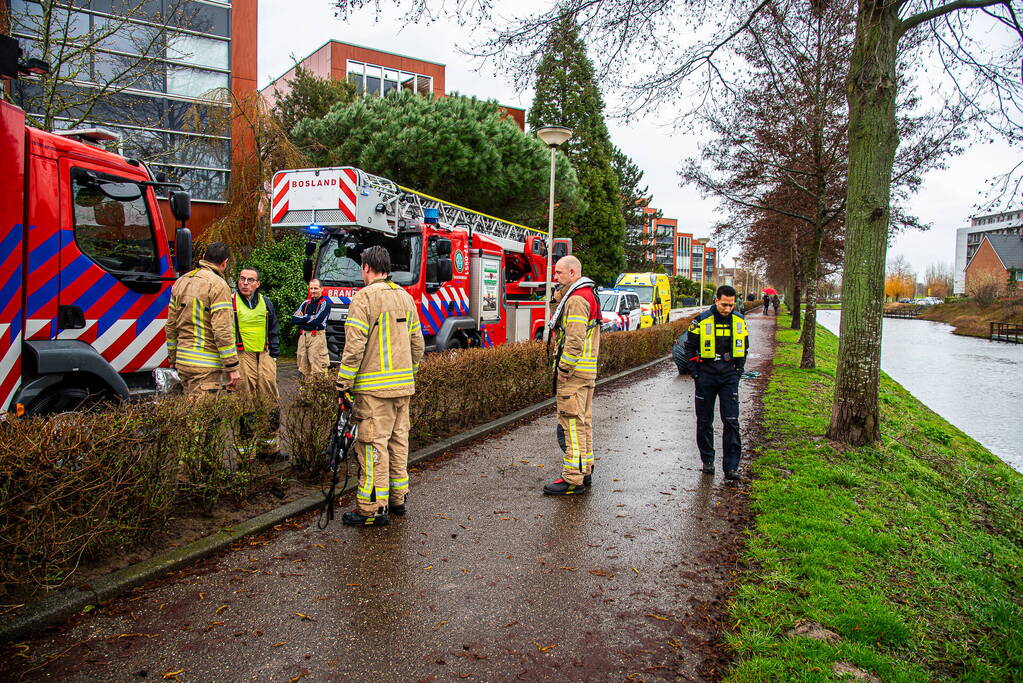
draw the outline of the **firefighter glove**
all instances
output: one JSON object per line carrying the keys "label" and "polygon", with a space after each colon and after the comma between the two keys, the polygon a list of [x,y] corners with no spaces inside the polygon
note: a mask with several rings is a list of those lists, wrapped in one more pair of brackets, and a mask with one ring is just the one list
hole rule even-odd
{"label": "firefighter glove", "polygon": [[351,392],[346,389],[339,389],[338,394],[338,402],[341,409],[347,411],[352,409],[354,405],[354,398]]}

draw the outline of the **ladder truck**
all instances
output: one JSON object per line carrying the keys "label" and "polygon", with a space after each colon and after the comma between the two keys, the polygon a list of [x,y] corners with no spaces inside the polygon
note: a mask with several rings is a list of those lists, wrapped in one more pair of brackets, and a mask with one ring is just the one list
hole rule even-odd
{"label": "ladder truck", "polygon": [[[317,277],[333,305],[326,331],[330,359],[338,363],[344,344],[344,324],[352,295],[363,286],[359,256],[368,246],[384,246],[391,256],[393,281],[407,290],[416,302],[428,350],[440,351],[457,348],[482,347],[542,338],[547,249],[545,232],[446,202],[353,167],[326,168],[277,171],[272,182],[271,227],[296,230],[307,236],[304,278]],[[571,239],[556,238],[553,249],[555,260],[571,252]]]}

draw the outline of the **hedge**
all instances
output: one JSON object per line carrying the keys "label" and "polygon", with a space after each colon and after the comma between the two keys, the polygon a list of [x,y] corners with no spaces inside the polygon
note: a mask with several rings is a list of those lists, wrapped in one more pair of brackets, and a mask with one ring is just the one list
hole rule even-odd
{"label": "hedge", "polygon": [[[82,561],[98,559],[122,547],[145,543],[175,515],[209,511],[219,504],[239,502],[266,485],[271,477],[268,467],[238,456],[238,447],[253,446],[269,427],[263,410],[251,443],[243,443],[236,427],[243,407],[233,397],[190,404],[177,397],[148,403],[127,403],[96,412],[70,413],[48,418],[9,419],[0,423],[0,596],[65,585]],[[545,399],[551,395],[550,357],[543,344],[527,342],[496,347],[430,354],[421,365],[412,407],[412,449],[419,448]],[[328,439],[337,409],[332,377],[324,377],[302,386],[296,399],[282,410],[283,437],[295,476],[318,477],[322,472],[321,452]],[[647,329],[603,335],[598,373],[607,376],[667,355],[689,320]]]}

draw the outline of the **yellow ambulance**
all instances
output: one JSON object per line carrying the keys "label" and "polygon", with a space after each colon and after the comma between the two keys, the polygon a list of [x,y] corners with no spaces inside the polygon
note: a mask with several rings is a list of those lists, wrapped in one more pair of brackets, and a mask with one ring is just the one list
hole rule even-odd
{"label": "yellow ambulance", "polygon": [[641,319],[640,327],[645,328],[657,324],[663,324],[668,322],[671,308],[671,286],[668,276],[662,273],[622,273],[616,280],[615,289],[635,292],[639,297],[643,311]]}

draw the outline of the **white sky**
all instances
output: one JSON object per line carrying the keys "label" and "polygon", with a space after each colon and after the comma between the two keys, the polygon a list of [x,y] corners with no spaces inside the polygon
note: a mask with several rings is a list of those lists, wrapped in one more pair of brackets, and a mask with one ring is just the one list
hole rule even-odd
{"label": "white sky", "polygon": [[[385,12],[377,22],[372,8],[365,8],[347,22],[334,17],[329,0],[261,0],[259,7],[258,66],[260,88],[292,67],[292,55],[300,60],[331,39],[446,64],[446,92],[458,92],[526,109],[532,104],[532,91],[516,92],[504,79],[474,70],[476,65],[457,52],[456,46],[466,40],[467,29],[442,19],[428,25],[403,26],[389,0],[380,0]],[[1001,142],[970,147],[965,154],[950,160],[948,169],[929,174],[920,192],[911,201],[909,209],[933,228],[926,232],[907,233],[896,238],[889,251],[889,256],[904,255],[920,275],[931,262],[953,263],[955,230],[968,224],[968,219],[987,188],[987,179],[1015,165],[1021,154]],[[656,206],[697,236],[707,236],[719,213],[717,201],[701,198],[694,188],[679,186],[677,173],[684,158],[697,155],[697,136],[673,131],[664,117],[651,116],[627,126],[609,118],[608,124],[612,139],[644,172],[644,183],[649,185]],[[731,268],[733,254],[724,254],[723,266]],[[536,190],[546,195],[546,187]]]}

